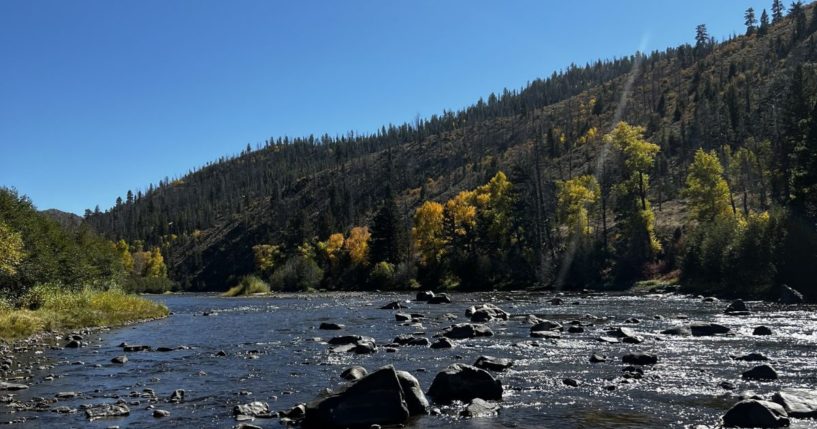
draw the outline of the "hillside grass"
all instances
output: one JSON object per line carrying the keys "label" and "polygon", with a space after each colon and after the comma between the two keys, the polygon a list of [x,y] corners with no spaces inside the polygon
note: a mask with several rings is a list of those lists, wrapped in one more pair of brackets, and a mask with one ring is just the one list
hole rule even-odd
{"label": "hillside grass", "polygon": [[119,289],[99,290],[87,288],[76,291],[68,291],[49,286],[37,286],[20,299],[20,305],[15,307],[5,302],[0,302],[0,339],[7,341],[27,337],[43,331],[59,331],[93,327],[109,327],[118,326],[137,321],[165,317],[170,311],[163,305],[138,296],[126,293]]}
{"label": "hillside grass", "polygon": [[243,277],[239,284],[231,288],[221,295],[225,297],[231,297],[244,296],[256,294],[268,294],[271,290],[268,284],[256,276],[252,275]]}

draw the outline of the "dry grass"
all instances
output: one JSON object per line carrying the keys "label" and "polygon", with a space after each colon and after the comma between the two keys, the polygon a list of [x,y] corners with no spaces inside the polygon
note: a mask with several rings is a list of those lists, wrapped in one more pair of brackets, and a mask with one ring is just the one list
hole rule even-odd
{"label": "dry grass", "polygon": [[12,308],[7,305],[0,305],[0,339],[9,340],[26,337],[42,331],[56,331],[90,327],[116,326],[140,320],[164,317],[169,313],[165,306],[149,300],[114,289],[103,291],[87,288],[80,291],[71,292],[52,287],[43,286],[34,288],[23,300],[28,308]]}

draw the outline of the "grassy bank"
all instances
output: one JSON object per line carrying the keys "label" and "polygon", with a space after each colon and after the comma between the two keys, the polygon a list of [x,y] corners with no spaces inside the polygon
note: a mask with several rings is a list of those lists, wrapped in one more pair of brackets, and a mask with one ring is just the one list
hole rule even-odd
{"label": "grassy bank", "polygon": [[86,288],[79,291],[66,291],[51,287],[35,287],[24,296],[17,307],[0,302],[0,340],[11,340],[25,337],[44,331],[57,331],[91,327],[116,326],[136,321],[167,316],[169,312],[165,306],[135,295],[128,294],[117,289],[103,291]]}
{"label": "grassy bank", "polygon": [[246,296],[256,294],[266,294],[270,293],[270,286],[265,282],[256,276],[250,275],[244,277],[238,284],[222,294],[222,296],[229,297]]}

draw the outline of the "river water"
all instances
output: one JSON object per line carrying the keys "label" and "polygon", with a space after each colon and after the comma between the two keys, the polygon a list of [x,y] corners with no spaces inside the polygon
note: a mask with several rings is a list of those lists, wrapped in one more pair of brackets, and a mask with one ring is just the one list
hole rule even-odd
{"label": "river water", "polygon": [[[451,304],[433,305],[410,301],[414,295],[382,293],[377,294],[299,295],[275,297],[223,298],[212,295],[170,295],[150,298],[165,303],[174,314],[165,319],[87,335],[88,346],[76,349],[52,349],[37,356],[38,362],[27,382],[31,388],[16,393],[15,399],[54,398],[58,392],[77,391],[78,398],[61,400],[50,407],[113,402],[120,397],[132,404],[130,416],[89,422],[82,411],[67,414],[45,411],[14,411],[0,403],[0,422],[18,421],[10,427],[172,427],[229,428],[236,424],[232,416],[232,406],[253,401],[268,401],[272,410],[285,410],[314,398],[321,389],[339,387],[344,382],[338,375],[350,365],[361,365],[371,370],[390,364],[413,373],[427,390],[437,372],[455,362],[472,364],[481,355],[510,358],[516,362],[510,370],[496,374],[506,389],[498,416],[469,419],[456,418],[458,409],[442,407],[442,415],[418,417],[407,425],[412,428],[643,428],[713,426],[744,390],[767,394],[783,387],[817,388],[817,313],[815,308],[749,303],[753,313],[748,316],[723,315],[724,302],[704,303],[699,299],[670,295],[629,295],[564,296],[565,305],[549,305],[550,293],[501,293],[453,294]],[[454,348],[402,347],[390,354],[383,348],[398,335],[423,332],[429,339],[453,323],[468,321],[463,312],[468,306],[487,302],[494,303],[513,315],[509,321],[488,322],[495,336],[458,341]],[[530,314],[565,324],[577,319],[586,324],[584,333],[563,333],[559,340],[531,339],[523,316]],[[347,334],[372,336],[381,348],[373,355],[329,353],[329,346],[320,340]],[[710,321],[730,326],[732,334],[714,337],[670,337],[656,334],[669,327],[692,321]],[[765,353],[781,376],[776,382],[741,381],[740,373],[756,364],[729,358],[753,352]],[[639,380],[623,379],[621,355],[639,351],[657,354],[660,361]],[[606,329],[626,325],[646,337],[643,344],[610,344],[597,341]],[[409,311],[427,316],[422,326],[407,326],[395,320],[394,311],[378,308],[389,301],[406,301]],[[190,349],[127,353],[129,361],[123,365],[110,363],[112,357],[124,354],[119,346],[121,342],[162,347],[186,346]],[[154,406],[171,412],[170,417],[154,419],[147,400],[130,396],[146,388],[153,389],[161,401]],[[185,401],[176,405],[165,401],[174,389],[185,389]],[[346,324],[343,331],[323,331],[316,328],[322,321]],[[772,328],[773,336],[752,336],[752,329],[760,324]],[[258,419],[252,423],[265,427],[280,427],[277,419]],[[587,360],[592,353],[608,355],[608,362],[592,364]],[[815,420],[793,420],[793,427],[817,427]],[[578,388],[564,385],[564,377],[580,381]],[[736,390],[726,390],[718,385],[725,380],[734,383]],[[454,322],[443,317],[447,312],[459,316]],[[623,323],[634,316],[639,324]]]}

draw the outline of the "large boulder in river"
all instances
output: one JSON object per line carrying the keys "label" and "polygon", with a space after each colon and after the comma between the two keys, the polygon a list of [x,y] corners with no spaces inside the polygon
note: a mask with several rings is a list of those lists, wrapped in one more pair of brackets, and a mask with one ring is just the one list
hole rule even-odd
{"label": "large boulder in river", "polygon": [[404,371],[396,371],[393,366],[387,366],[372,373],[339,392],[317,400],[307,405],[302,427],[308,429],[368,428],[374,425],[398,425],[406,422],[410,416],[424,413],[428,402],[414,377]]}
{"label": "large boulder in river", "polygon": [[697,336],[709,336],[729,333],[731,328],[715,323],[695,322],[687,325],[676,326],[662,331],[661,333],[666,335]]}
{"label": "large boulder in river", "polygon": [[799,418],[817,418],[817,390],[790,388],[786,388],[774,394],[770,400],[782,406],[790,417]]}
{"label": "large boulder in river", "polygon": [[787,285],[782,285],[780,289],[780,302],[784,304],[800,304],[805,302],[804,296],[798,291],[792,288]]}
{"label": "large boulder in river", "polygon": [[742,373],[742,378],[746,380],[766,381],[775,380],[779,377],[775,369],[769,365],[764,364],[755,367]]}
{"label": "large boulder in river", "polygon": [[0,391],[15,391],[24,390],[29,388],[29,386],[22,384],[13,383],[5,382],[0,381]]}
{"label": "large boulder in river", "polygon": [[451,303],[452,301],[448,295],[444,293],[440,293],[433,296],[427,301],[430,304],[438,304]]}
{"label": "large boulder in river", "polygon": [[758,336],[766,336],[773,335],[772,331],[769,327],[765,326],[757,326],[753,331],[753,335]]}
{"label": "large boulder in river", "polygon": [[488,370],[499,372],[503,371],[509,368],[513,365],[513,360],[504,358],[499,358],[488,356],[483,355],[478,358],[474,364],[475,367]]}
{"label": "large boulder in river", "polygon": [[789,426],[789,421],[788,416],[784,408],[780,405],[774,402],[751,399],[739,401],[722,417],[724,427],[755,428],[776,428]]}
{"label": "large boulder in river", "polygon": [[426,302],[435,297],[435,296],[434,292],[430,291],[421,291],[417,293],[416,297],[416,301],[421,301]]}
{"label": "large boulder in river", "polygon": [[452,364],[446,369],[436,375],[427,393],[438,403],[449,403],[455,400],[467,402],[475,398],[487,400],[501,400],[503,391],[502,384],[486,371],[469,365],[461,364]]}
{"label": "large boulder in river", "polygon": [[530,330],[531,332],[544,331],[551,331],[562,330],[563,326],[560,323],[547,320],[540,320],[531,327]]}
{"label": "large boulder in river", "polygon": [[732,315],[747,315],[751,313],[746,305],[742,300],[739,299],[732,302],[725,310],[725,314]]}
{"label": "large boulder in river", "polygon": [[494,319],[509,320],[509,314],[495,305],[489,303],[476,306],[472,306],[466,310],[465,315],[471,318],[471,321],[476,322],[486,322]]}
{"label": "large boulder in river", "polygon": [[450,327],[445,329],[442,335],[445,337],[452,339],[461,339],[478,337],[491,336],[494,334],[489,327],[481,324],[462,323],[453,325]]}

